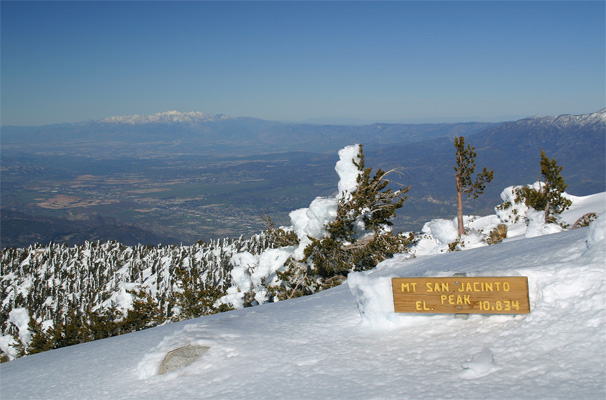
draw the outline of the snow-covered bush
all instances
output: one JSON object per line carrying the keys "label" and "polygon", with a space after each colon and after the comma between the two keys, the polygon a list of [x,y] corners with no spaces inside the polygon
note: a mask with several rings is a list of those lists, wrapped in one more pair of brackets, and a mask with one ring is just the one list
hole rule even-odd
{"label": "snow-covered bush", "polygon": [[[517,194],[517,192],[521,186],[509,186],[502,191],[500,196],[503,201],[504,202],[494,208],[497,215],[503,223],[510,224],[516,224],[521,223],[525,224],[525,216],[529,207],[521,200]],[[534,184],[538,186],[538,183]]]}
{"label": "snow-covered bush", "polygon": [[[273,246],[271,238],[262,233],[247,239],[227,239],[205,242],[200,241],[190,246],[126,246],[117,242],[88,242],[70,247],[64,244],[33,245],[26,248],[7,248],[0,252],[1,275],[0,280],[0,360],[8,361],[22,355],[116,335],[156,325],[228,310],[230,306],[213,304],[232,286],[230,271],[232,267],[229,262],[233,255],[247,251],[256,255]],[[11,318],[11,310],[21,310]]]}
{"label": "snow-covered bush", "polygon": [[[545,184],[537,181],[533,184],[524,186],[511,186],[505,189],[501,194],[503,203],[495,208],[496,213],[502,222],[511,226],[510,230],[518,232],[522,230],[527,237],[533,237],[551,233],[556,233],[561,231],[564,224],[557,220],[556,216],[566,209],[569,208],[572,202],[566,193],[558,193],[559,198],[564,199],[560,203],[564,204],[566,208],[551,206],[552,212],[546,220],[545,205],[548,204],[542,201],[538,203],[528,199],[539,198],[545,189]],[[533,205],[539,207],[543,206],[543,209],[535,209]]]}
{"label": "snow-covered bush", "polygon": [[563,167],[558,166],[555,159],[548,159],[543,150],[541,150],[541,172],[544,182],[538,182],[532,186],[521,187],[516,190],[516,194],[519,200],[522,200],[527,206],[539,211],[544,211],[543,219],[547,222],[556,222],[556,216],[560,214],[571,206],[572,201],[564,195],[565,190],[567,186],[561,173]]}

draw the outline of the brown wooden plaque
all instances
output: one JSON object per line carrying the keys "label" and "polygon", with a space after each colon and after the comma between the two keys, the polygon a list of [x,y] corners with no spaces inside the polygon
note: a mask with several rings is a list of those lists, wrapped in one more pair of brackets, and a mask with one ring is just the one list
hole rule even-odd
{"label": "brown wooden plaque", "polygon": [[394,311],[400,313],[452,313],[475,314],[526,314],[530,312],[527,277],[416,277],[414,278],[392,278],[392,283],[394,302]]}

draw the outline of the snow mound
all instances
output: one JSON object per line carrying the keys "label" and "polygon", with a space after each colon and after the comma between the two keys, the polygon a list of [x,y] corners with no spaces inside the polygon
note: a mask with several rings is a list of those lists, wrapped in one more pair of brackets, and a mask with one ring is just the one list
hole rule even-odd
{"label": "snow mound", "polygon": [[[9,312],[8,319],[9,323],[13,326],[18,334],[19,341],[22,343],[29,343],[33,333],[29,330],[29,324],[30,318],[28,310],[25,308],[21,307],[19,308],[15,308]],[[6,335],[4,336],[0,336],[0,349],[10,356],[13,359],[17,357],[18,351],[16,348],[17,343],[14,337],[10,335]]]}
{"label": "snow mound", "polygon": [[454,242],[458,237],[457,225],[456,220],[451,220],[435,219],[430,222],[426,223],[422,231],[431,235],[438,243],[443,244],[448,244]]}
{"label": "snow mound", "polygon": [[336,198],[330,198],[318,197],[312,201],[308,208],[299,209],[290,213],[290,216],[293,228],[300,240],[308,236],[316,238],[321,238],[325,236],[324,226],[336,217],[338,202]]}
{"label": "snow mound", "polygon": [[606,240],[606,219],[603,213],[602,215],[595,220],[590,226],[590,230],[588,235],[587,244],[588,248],[592,248],[596,247],[601,244],[603,245]]}
{"label": "snow mound", "polygon": [[545,221],[544,211],[537,211],[531,208],[526,211],[526,217],[528,220],[527,229],[525,235],[528,238],[540,236],[548,234],[557,233],[563,230],[559,225],[553,224],[546,224]]}
{"label": "snow mound", "polygon": [[587,249],[584,255],[589,258],[596,258],[606,260],[606,219],[605,214],[602,214],[591,224],[586,243]]}
{"label": "snow mound", "polygon": [[501,369],[495,363],[493,352],[488,348],[484,348],[481,352],[474,355],[470,361],[461,363],[461,367],[465,370],[459,375],[465,379],[476,379],[490,374]]}

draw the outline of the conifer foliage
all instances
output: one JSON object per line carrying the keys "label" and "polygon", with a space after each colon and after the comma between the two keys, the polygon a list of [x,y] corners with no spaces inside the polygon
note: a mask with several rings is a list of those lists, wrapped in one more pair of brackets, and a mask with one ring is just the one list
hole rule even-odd
{"label": "conifer foliage", "polygon": [[531,187],[522,187],[517,190],[517,200],[523,200],[527,206],[539,211],[544,210],[544,218],[545,222],[555,222],[555,215],[561,213],[570,207],[573,202],[562,195],[567,187],[561,173],[563,166],[558,166],[554,157],[550,160],[545,154],[543,150],[541,150],[540,162],[541,174],[543,178],[543,182],[539,181],[539,189]]}
{"label": "conifer foliage", "polygon": [[457,197],[457,212],[458,234],[460,238],[464,234],[463,214],[463,194],[475,199],[483,192],[486,186],[493,178],[494,170],[488,171],[486,167],[483,168],[482,172],[477,175],[474,182],[472,176],[475,171],[476,164],[475,159],[477,155],[475,151],[475,147],[469,144],[465,147],[465,137],[455,137],[454,144],[456,152],[456,165],[454,166]]}

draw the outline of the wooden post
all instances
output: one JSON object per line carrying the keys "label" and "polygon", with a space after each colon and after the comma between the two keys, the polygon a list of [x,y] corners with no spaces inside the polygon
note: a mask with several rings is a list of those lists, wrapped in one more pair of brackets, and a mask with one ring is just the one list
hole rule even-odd
{"label": "wooden post", "polygon": [[[456,313],[454,318],[467,320],[469,318],[469,314],[467,313]],[[453,274],[453,277],[465,277],[468,275],[465,273],[457,273]]]}

